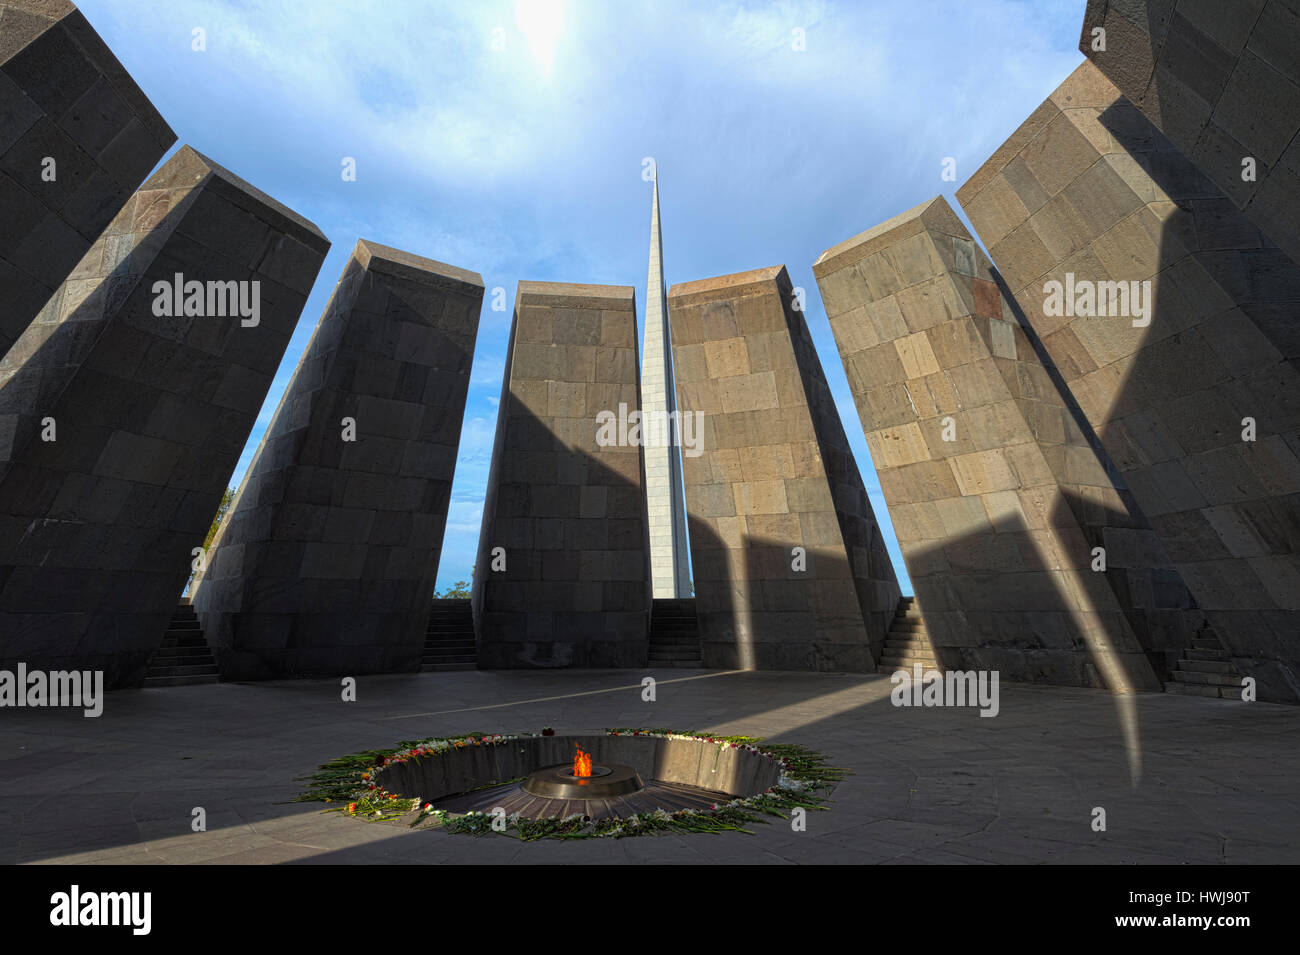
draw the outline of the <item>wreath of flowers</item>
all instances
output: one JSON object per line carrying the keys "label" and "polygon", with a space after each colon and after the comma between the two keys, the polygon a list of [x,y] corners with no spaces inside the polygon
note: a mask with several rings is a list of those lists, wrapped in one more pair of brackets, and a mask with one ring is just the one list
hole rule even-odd
{"label": "wreath of flowers", "polygon": [[[777,764],[780,774],[778,784],[758,794],[716,803],[706,810],[654,810],[625,817],[594,820],[578,813],[562,818],[526,819],[517,813],[504,817],[504,829],[497,814],[474,811],[454,815],[417,796],[404,796],[387,791],[375,782],[380,768],[468,748],[510,745],[520,740],[553,735],[553,732],[514,734],[472,734],[402,742],[391,750],[372,750],[332,760],[308,778],[309,786],[295,801],[338,803],[327,810],[376,821],[390,820],[417,812],[410,826],[439,826],[450,832],[480,835],[496,832],[529,841],[544,838],[620,838],[668,831],[691,832],[737,831],[753,834],[744,826],[767,821],[764,816],[787,818],[795,808],[821,812],[832,788],[847,774],[847,770],[824,765],[825,757],[800,745],[765,743],[761,738],[664,729],[612,728],[605,731],[610,736],[643,736],[717,745],[719,755],[726,749],[739,749]],[[483,789],[523,780],[497,780]]]}

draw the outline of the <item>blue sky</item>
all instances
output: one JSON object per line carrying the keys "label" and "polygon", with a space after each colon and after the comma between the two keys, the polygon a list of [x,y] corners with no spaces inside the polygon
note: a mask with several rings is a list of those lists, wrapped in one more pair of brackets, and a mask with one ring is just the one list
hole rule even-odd
{"label": "blue sky", "polygon": [[[78,0],[81,10],[185,142],[318,224],[333,244],[231,483],[239,483],[356,239],[362,237],[480,272],[487,287],[439,576],[439,588],[469,576],[475,552],[516,283],[523,280],[635,285],[639,315],[644,313],[651,187],[641,176],[643,157],[659,164],[666,279],[671,284],[780,263],[806,292],[807,320],[901,580],[906,575],[810,266],[824,249],[940,193],[958,208],[952,193],[1077,65],[1084,0],[882,0],[761,4],[552,0],[444,2],[412,0]],[[340,176],[344,156],[356,158],[356,182]],[[940,178],[944,157],[956,159],[956,182]],[[492,289],[505,288],[505,310],[491,310]],[[193,50],[194,29],[204,30],[206,50]]]}

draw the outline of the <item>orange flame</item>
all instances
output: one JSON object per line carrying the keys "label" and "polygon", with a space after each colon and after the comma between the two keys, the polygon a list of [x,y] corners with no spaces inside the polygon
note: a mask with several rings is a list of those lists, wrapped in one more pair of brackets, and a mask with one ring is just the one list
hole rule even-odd
{"label": "orange flame", "polygon": [[590,777],[592,773],[592,757],[575,744],[576,754],[573,761],[573,775],[576,777]]}

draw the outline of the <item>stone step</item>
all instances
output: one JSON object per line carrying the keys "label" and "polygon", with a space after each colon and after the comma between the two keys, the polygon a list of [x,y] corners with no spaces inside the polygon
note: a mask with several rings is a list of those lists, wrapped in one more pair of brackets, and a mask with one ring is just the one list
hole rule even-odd
{"label": "stone step", "polygon": [[180,645],[173,645],[163,644],[155,653],[156,657],[188,655],[198,653],[202,653],[206,655],[210,653],[206,643],[200,642],[196,644]]}
{"label": "stone step", "polygon": [[883,657],[878,668],[892,673],[900,669],[911,672],[918,663],[924,671],[941,669],[937,660],[925,660],[913,658],[892,659]]}
{"label": "stone step", "polygon": [[467,664],[459,663],[455,664],[441,663],[426,663],[422,664],[420,672],[440,672],[467,671],[477,669],[476,665],[472,663]]}
{"label": "stone step", "polygon": [[[898,664],[882,661],[875,671],[879,674],[892,675],[901,670],[907,673],[909,677],[914,675],[914,668],[913,663],[909,662],[905,664]],[[922,665],[923,672],[936,671],[942,671],[942,669],[937,663],[920,661]]]}
{"label": "stone step", "polygon": [[1182,651],[1182,660],[1207,661],[1217,661],[1228,662],[1230,659],[1228,655],[1221,650],[1199,649],[1188,649]]}
{"label": "stone step", "polygon": [[1193,672],[1177,669],[1172,674],[1176,682],[1192,684],[1231,686],[1240,689],[1241,685],[1240,677],[1235,675],[1219,673],[1205,673]]}
{"label": "stone step", "polygon": [[211,653],[170,654],[165,651],[158,651],[150,662],[150,667],[167,666],[182,666],[217,665]]}
{"label": "stone step", "polygon": [[887,645],[882,650],[882,658],[889,659],[902,659],[904,658],[926,660],[935,658],[933,651],[926,649],[922,650],[912,649],[897,649]]}
{"label": "stone step", "polygon": [[917,648],[929,651],[932,649],[932,645],[928,638],[918,637],[920,636],[907,638],[889,636],[884,643],[884,649],[908,649]]}
{"label": "stone step", "polygon": [[191,636],[179,637],[165,636],[159,648],[160,650],[165,649],[207,649],[206,641],[200,636]]}
{"label": "stone step", "polygon": [[666,660],[650,659],[647,665],[659,668],[703,668],[702,661],[698,660],[691,661],[681,660]]}
{"label": "stone step", "polygon": [[220,678],[216,675],[199,675],[197,676],[165,677],[145,677],[144,688],[151,688],[218,683]]}
{"label": "stone step", "polygon": [[203,676],[207,675],[218,676],[218,671],[215,664],[202,664],[204,665],[152,666],[147,671],[146,678]]}
{"label": "stone step", "polygon": [[652,633],[649,638],[649,641],[652,646],[657,644],[677,646],[682,645],[698,645],[699,639],[698,634],[684,635],[665,635]]}
{"label": "stone step", "polygon": [[449,658],[447,657],[476,659],[477,654],[476,648],[472,647],[466,648],[425,648],[422,655],[425,660],[434,660],[434,658]]}
{"label": "stone step", "polygon": [[1182,695],[1224,699],[1240,701],[1240,688],[1235,688],[1208,685],[1171,682],[1164,685],[1166,692]]}
{"label": "stone step", "polygon": [[1236,672],[1231,662],[1210,660],[1185,659],[1178,662],[1175,670],[1194,672],[1230,674]]}
{"label": "stone step", "polygon": [[426,654],[420,658],[421,663],[466,663],[470,664],[477,663],[478,659],[477,654]]}
{"label": "stone step", "polygon": [[178,620],[174,618],[169,622],[168,628],[168,632],[182,633],[185,632],[201,632],[201,627],[198,619],[190,620]]}
{"label": "stone step", "polygon": [[667,650],[652,648],[647,657],[652,661],[687,660],[699,660],[701,656],[699,649]]}
{"label": "stone step", "polygon": [[1194,637],[1190,640],[1190,646],[1195,649],[1223,651],[1222,644],[1217,640]]}

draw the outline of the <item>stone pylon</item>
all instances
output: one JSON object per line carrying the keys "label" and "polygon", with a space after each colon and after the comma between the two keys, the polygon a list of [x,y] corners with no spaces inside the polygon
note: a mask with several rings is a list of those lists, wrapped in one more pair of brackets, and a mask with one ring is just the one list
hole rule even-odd
{"label": "stone pylon", "polygon": [[896,576],[785,267],[774,267],[673,286],[670,298],[683,425],[683,460],[703,664],[710,667],[873,672],[900,597]]}
{"label": "stone pylon", "polygon": [[164,164],[128,202],[0,363],[0,668],[21,660],[33,668],[103,669],[108,686],[138,685],[171,617],[261,407],[330,243],[314,225],[186,146]]}
{"label": "stone pylon", "polygon": [[75,6],[65,0],[0,0],[0,220],[0,357],[10,347],[173,143],[175,134]]}
{"label": "stone pylon", "polygon": [[473,606],[480,668],[585,667],[644,667],[648,656],[649,563],[642,447],[631,431],[639,403],[635,297],[632,287],[532,282],[519,282],[473,582]]}
{"label": "stone pylon", "polygon": [[[1164,575],[1176,577],[1150,529],[1113,482],[1107,461],[1094,447],[995,282],[989,263],[943,198],[935,198],[826,251],[813,268],[912,582],[936,652],[952,669],[997,670],[1010,680],[1131,689],[1160,687],[1147,654],[1177,655],[1191,636],[1178,610],[1187,606],[1186,589],[1162,587]],[[1093,563],[1099,545],[1112,555],[1104,573]]]}
{"label": "stone pylon", "polygon": [[192,603],[227,680],[418,670],[447,515],[483,292],[482,278],[475,273],[363,240],[358,242],[211,549],[207,572],[196,582]]}
{"label": "stone pylon", "polygon": [[1091,63],[1085,60],[956,193],[1033,330],[1160,539],[1178,572],[1239,672],[1255,679],[1261,701],[1300,703],[1300,350],[1294,320],[1300,312],[1300,268],[1266,236]]}
{"label": "stone pylon", "polygon": [[653,594],[657,598],[683,598],[691,595],[686,513],[682,477],[671,339],[671,329],[663,271],[659,195],[656,167],[653,192],[642,376],[642,418],[654,423],[663,422],[656,433],[664,435],[668,440],[645,445],[645,462]]}

